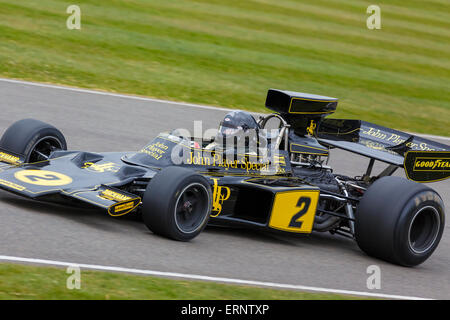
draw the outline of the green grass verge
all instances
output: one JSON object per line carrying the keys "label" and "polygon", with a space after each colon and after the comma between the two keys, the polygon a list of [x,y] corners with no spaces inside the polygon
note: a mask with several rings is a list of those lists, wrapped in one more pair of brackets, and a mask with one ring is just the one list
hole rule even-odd
{"label": "green grass verge", "polygon": [[175,1],[159,0],[80,0],[82,30],[66,29],[66,8],[75,2],[66,0],[15,1],[0,0],[0,76],[55,83],[235,108],[263,111],[267,88],[278,88],[333,96],[341,99],[336,118],[362,118],[379,124],[417,132],[450,135],[450,12],[447,0],[376,1],[381,8],[382,30],[366,29],[367,7],[374,1],[356,0],[327,0],[305,1],[283,0],[179,0]]}
{"label": "green grass verge", "polygon": [[67,279],[71,275],[66,273],[66,269],[60,268],[0,263],[0,300],[23,299],[74,299],[78,300],[85,299],[105,300],[103,299],[128,299],[139,300],[143,299],[166,300],[243,300],[314,300],[357,299],[351,296],[331,294],[322,294],[283,290],[268,289],[255,287],[221,284],[209,282],[191,281],[182,281],[146,276],[138,276],[128,274],[81,270],[81,288],[69,290],[66,286]]}

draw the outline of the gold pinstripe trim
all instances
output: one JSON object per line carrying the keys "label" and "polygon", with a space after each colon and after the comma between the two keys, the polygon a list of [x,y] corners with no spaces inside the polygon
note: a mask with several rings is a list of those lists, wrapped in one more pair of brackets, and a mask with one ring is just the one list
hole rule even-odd
{"label": "gold pinstripe trim", "polygon": [[293,114],[330,114],[335,112],[335,110],[331,111],[319,112],[293,112],[291,111],[292,105],[294,100],[308,101],[317,102],[335,102],[339,99],[329,100],[311,99],[295,97],[292,97],[290,103],[288,113]]}

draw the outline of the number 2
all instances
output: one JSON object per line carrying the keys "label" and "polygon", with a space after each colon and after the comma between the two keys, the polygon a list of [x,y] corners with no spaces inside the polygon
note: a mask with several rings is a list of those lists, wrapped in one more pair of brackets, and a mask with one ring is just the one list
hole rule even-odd
{"label": "number 2", "polygon": [[301,207],[301,210],[294,215],[291,220],[289,224],[289,227],[297,228],[301,228],[303,223],[302,221],[298,221],[303,215],[307,213],[311,202],[311,199],[308,197],[300,197],[300,198],[297,203],[297,207]]}
{"label": "number 2", "polygon": [[24,177],[30,180],[31,181],[39,181],[43,180],[46,181],[51,181],[60,180],[60,178],[55,175],[48,174],[43,176],[33,175],[25,175]]}

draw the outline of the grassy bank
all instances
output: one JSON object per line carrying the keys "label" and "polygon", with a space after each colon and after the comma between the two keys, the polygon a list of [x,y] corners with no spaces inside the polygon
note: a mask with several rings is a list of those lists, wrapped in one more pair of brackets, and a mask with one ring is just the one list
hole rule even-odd
{"label": "grassy bank", "polygon": [[66,273],[66,268],[40,267],[26,265],[6,264],[0,263],[0,300],[9,299],[94,299],[98,300],[119,299],[132,299],[137,300],[146,299],[169,300],[173,299],[182,300],[186,299],[193,300],[248,300],[282,300],[351,299],[356,299],[350,296],[331,294],[321,294],[293,291],[268,289],[244,286],[228,285],[209,282],[189,281],[182,281],[135,275],[81,270],[81,288],[69,290],[66,286],[67,278],[71,275]]}
{"label": "grassy bank", "polygon": [[73,1],[54,0],[24,1],[0,0],[0,76],[56,83],[198,103],[259,111],[263,110],[267,88],[276,88],[321,94],[341,98],[336,117],[361,118],[384,125],[417,132],[450,135],[450,8],[447,0],[380,1],[382,30],[366,29],[367,7],[372,1],[348,0],[326,0],[304,1],[282,0],[223,1],[215,0],[155,0],[103,1],[85,0],[75,1],[81,7],[81,30],[66,29],[67,8]]}

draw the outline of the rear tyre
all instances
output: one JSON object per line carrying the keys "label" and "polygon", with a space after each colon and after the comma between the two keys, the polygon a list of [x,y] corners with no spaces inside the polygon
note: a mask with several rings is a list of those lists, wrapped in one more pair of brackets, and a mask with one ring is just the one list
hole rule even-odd
{"label": "rear tyre", "polygon": [[175,240],[184,241],[188,241],[196,237],[203,230],[207,223],[210,215],[212,198],[210,185],[207,179],[200,175],[188,169],[180,167],[169,167],[164,169],[153,178],[148,185],[143,197],[142,217],[145,224],[152,232]]}
{"label": "rear tyre", "polygon": [[356,240],[360,248],[369,255],[403,266],[415,266],[423,262],[430,257],[438,245],[444,229],[445,219],[443,202],[439,195],[432,189],[424,185],[407,180],[403,178],[390,176],[381,178],[368,188],[357,208],[355,224],[355,232]]}
{"label": "rear tyre", "polygon": [[24,162],[29,163],[46,160],[53,151],[60,150],[67,150],[67,144],[65,138],[61,132],[53,126],[38,120],[32,119],[24,119],[16,122],[7,129],[0,140],[0,148],[21,156],[24,158]]}

